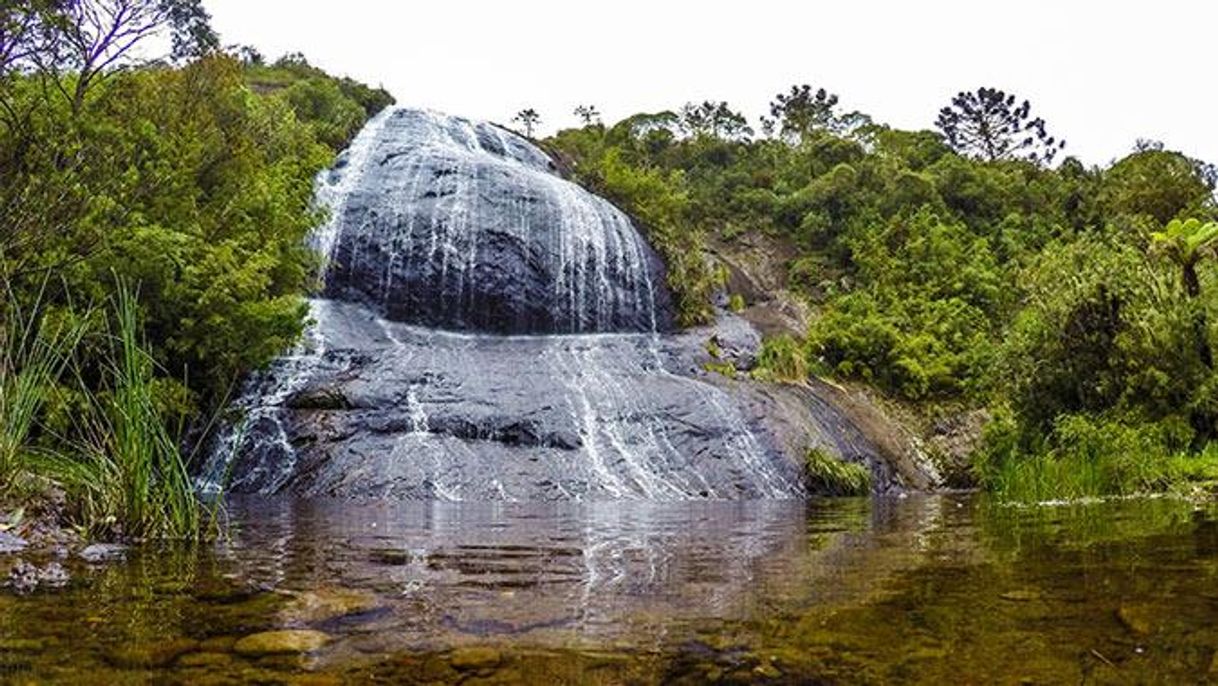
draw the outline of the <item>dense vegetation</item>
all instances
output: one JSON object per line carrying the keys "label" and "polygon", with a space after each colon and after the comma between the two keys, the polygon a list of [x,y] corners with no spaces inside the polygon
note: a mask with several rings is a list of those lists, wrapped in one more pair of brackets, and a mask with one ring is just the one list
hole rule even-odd
{"label": "dense vegetation", "polygon": [[1106,168],[1088,167],[1072,157],[1048,166],[1064,145],[1024,103],[994,88],[959,94],[939,116],[940,131],[903,131],[875,123],[863,113],[841,111],[837,96],[802,85],[776,97],[756,136],[747,119],[724,103],[689,104],[679,112],[636,115],[608,128],[587,118],[585,127],[560,132],[547,143],[567,158],[578,177],[634,214],[667,260],[683,323],[695,324],[712,318],[711,295],[723,285],[722,269],[702,258],[704,245],[731,247],[760,235],[789,246],[795,256],[783,265],[791,289],[814,308],[808,330],[768,341],[757,373],[765,378],[800,379],[812,372],[871,385],[929,415],[983,408],[989,419],[984,444],[975,454],[973,478],[1013,496],[1038,499],[1161,489],[1191,474],[1206,474],[1217,455],[1218,381],[1213,360],[1218,314],[1218,230],[1214,167],[1148,141]]}
{"label": "dense vegetation", "polygon": [[[304,239],[322,217],[312,202],[313,179],[371,116],[392,102],[390,95],[347,79],[332,78],[293,55],[268,66],[253,51],[222,52],[197,1],[118,0],[107,2],[9,4],[0,14],[0,268],[7,311],[0,325],[7,348],[0,367],[0,492],[44,476],[82,491],[73,500],[88,523],[136,534],[184,534],[194,523],[170,524],[129,495],[157,501],[184,487],[181,427],[203,427],[239,379],[295,342],[308,315],[303,298],[315,282],[316,260]],[[162,33],[174,36],[174,56],[154,63],[135,62],[132,48],[140,39]],[[121,465],[112,497],[87,491],[98,483],[97,467]]]}

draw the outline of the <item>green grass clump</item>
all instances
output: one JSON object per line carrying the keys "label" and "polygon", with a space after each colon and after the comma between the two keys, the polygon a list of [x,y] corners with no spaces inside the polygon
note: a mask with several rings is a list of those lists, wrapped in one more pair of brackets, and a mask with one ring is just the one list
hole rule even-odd
{"label": "green grass clump", "polygon": [[986,486],[1002,500],[1021,502],[1056,502],[1168,492],[1188,489],[1191,484],[1218,481],[1218,446],[1212,444],[1199,454],[1188,451],[1191,432],[1184,422],[1167,420],[1155,423],[1091,417],[1084,415],[1068,415],[1057,419],[1049,436],[1035,445],[1019,445],[998,426],[989,430],[986,449],[979,455],[977,470]]}
{"label": "green grass clump", "polygon": [[[6,491],[25,477],[54,482],[66,490],[70,514],[80,528],[97,537],[198,539],[204,532],[204,511],[191,482],[178,436],[170,429],[153,360],[142,338],[136,297],[120,279],[114,303],[114,322],[89,343],[106,351],[101,370],[85,369],[74,359],[93,316],[64,318],[75,323],[54,327],[47,316],[22,316],[11,294],[6,305],[4,348],[0,353],[0,481]],[[57,391],[73,395],[77,403],[69,435],[61,435],[40,423],[46,417],[46,399]],[[97,385],[86,382],[86,376],[99,374],[103,380]]]}
{"label": "green grass clump", "polygon": [[816,493],[838,497],[869,495],[872,485],[872,474],[865,465],[843,461],[836,458],[819,448],[813,448],[807,452],[805,460],[805,479],[809,489]]}
{"label": "green grass clump", "polygon": [[731,295],[728,302],[728,309],[734,313],[739,313],[744,311],[747,306],[745,299],[741,294],[736,293]]}
{"label": "green grass clump", "polygon": [[39,296],[27,310],[21,306],[14,294],[6,291],[0,330],[0,494],[9,493],[16,485],[34,451],[32,439],[38,417],[70,354],[84,334],[84,325],[79,322],[52,324],[37,314],[43,300]]}
{"label": "green grass clump", "polygon": [[766,381],[805,382],[810,373],[806,351],[803,345],[790,335],[782,335],[764,340],[753,374],[756,379]]}

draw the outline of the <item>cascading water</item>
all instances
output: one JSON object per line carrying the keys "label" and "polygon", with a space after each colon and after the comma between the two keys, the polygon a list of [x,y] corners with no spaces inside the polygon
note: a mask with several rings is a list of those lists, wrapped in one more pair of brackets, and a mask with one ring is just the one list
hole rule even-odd
{"label": "cascading water", "polygon": [[316,242],[328,260],[327,296],[367,304],[390,319],[449,329],[511,333],[572,333],[614,331],[651,331],[669,326],[666,298],[658,298],[655,275],[662,272],[659,262],[625,216],[607,202],[556,176],[549,158],[527,141],[498,127],[421,111],[397,110],[374,120],[322,186],[320,196],[333,210],[334,219]]}
{"label": "cascading water", "polygon": [[325,298],[312,301],[313,324],[303,346],[252,381],[238,404],[247,420],[230,430],[205,475],[214,483],[227,482],[231,491],[460,500],[656,499],[794,497],[802,493],[796,466],[753,428],[732,396],[691,374],[690,341],[661,333],[672,323],[662,265],[625,216],[608,202],[557,176],[551,159],[529,142],[497,126],[416,110],[396,109],[375,117],[334,168],[319,179],[318,200],[332,211],[330,220],[313,238],[327,262]]}

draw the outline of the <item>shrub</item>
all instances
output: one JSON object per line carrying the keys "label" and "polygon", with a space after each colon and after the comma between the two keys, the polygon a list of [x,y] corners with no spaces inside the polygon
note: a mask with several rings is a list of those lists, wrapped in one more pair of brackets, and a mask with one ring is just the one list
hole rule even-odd
{"label": "shrub", "polygon": [[788,334],[765,339],[758,354],[756,366],[753,371],[753,376],[760,380],[802,383],[808,379],[809,370],[805,348],[793,337]]}
{"label": "shrub", "polygon": [[814,493],[839,497],[868,495],[871,489],[872,475],[866,465],[838,460],[821,449],[813,448],[806,453],[805,466],[805,482],[809,490]]}

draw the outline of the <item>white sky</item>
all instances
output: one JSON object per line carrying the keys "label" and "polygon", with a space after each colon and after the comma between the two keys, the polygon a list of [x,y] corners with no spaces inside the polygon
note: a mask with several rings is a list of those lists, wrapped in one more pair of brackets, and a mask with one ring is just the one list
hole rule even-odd
{"label": "white sky", "polygon": [[1051,133],[1068,139],[1067,153],[1102,164],[1129,151],[1137,137],[1154,138],[1191,155],[1218,162],[1217,3],[1212,0],[1097,1],[1057,0],[837,0],[833,2],[612,0],[605,2],[566,0],[343,0],[204,0],[225,43],[251,44],[270,58],[298,50],[323,69],[387,87],[403,103],[501,123],[527,105],[541,112],[544,132],[575,124],[574,105],[594,103],[610,123],[636,112],[675,109],[686,101],[725,100],[755,121],[777,92],[805,82],[840,94],[844,106],[901,128],[931,128],[939,108],[957,91],[990,84],[1031,100],[1034,114],[1045,118]]}

